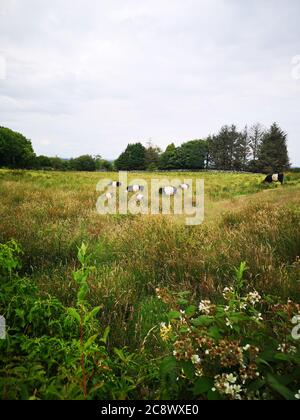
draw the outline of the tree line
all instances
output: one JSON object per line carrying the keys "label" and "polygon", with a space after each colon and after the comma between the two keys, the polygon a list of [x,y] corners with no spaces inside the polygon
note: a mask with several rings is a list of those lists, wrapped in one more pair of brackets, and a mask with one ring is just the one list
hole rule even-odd
{"label": "tree line", "polygon": [[280,127],[275,123],[268,129],[264,129],[259,123],[250,128],[246,127],[240,132],[235,125],[222,127],[218,134],[210,136],[205,139],[200,139],[187,142],[178,147],[171,143],[164,152],[151,144],[146,148],[140,143],[130,144],[115,162],[115,169],[120,170],[198,170],[209,169],[229,171],[239,171],[262,172],[267,173],[284,171],[290,167],[287,145],[287,135]]}
{"label": "tree line", "polygon": [[124,152],[113,162],[107,161],[99,155],[95,156],[86,155],[70,159],[64,159],[57,157],[37,156],[34,151],[31,142],[21,134],[0,126],[0,166],[15,169],[26,169],[76,171],[101,171],[124,170],[129,171],[134,170],[138,171],[173,170],[205,170],[244,171],[270,173],[284,171],[290,167],[287,145],[287,135],[275,122],[268,130],[257,124],[250,128],[246,127],[240,132],[235,125],[221,127],[218,134],[209,136],[208,138],[189,141],[177,147],[172,143],[163,151],[158,147],[149,142],[146,147],[141,142],[129,144]]}

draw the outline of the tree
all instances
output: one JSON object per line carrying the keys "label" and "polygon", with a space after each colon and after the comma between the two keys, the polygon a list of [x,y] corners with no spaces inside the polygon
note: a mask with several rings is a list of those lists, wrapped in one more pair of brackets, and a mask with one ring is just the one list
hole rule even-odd
{"label": "tree", "polygon": [[94,157],[95,163],[96,172],[97,171],[111,171],[113,170],[113,166],[111,162],[106,160],[101,157],[101,155],[97,155]]}
{"label": "tree", "polygon": [[238,133],[239,132],[234,132],[234,141],[233,164],[233,169],[237,171],[243,171],[246,169],[250,153],[249,138],[248,130],[247,125],[242,132]]}
{"label": "tree", "polygon": [[264,134],[258,157],[258,166],[262,172],[267,173],[282,172],[290,167],[287,145],[287,135],[275,122],[268,131]]}
{"label": "tree", "polygon": [[28,168],[32,167],[34,162],[35,156],[32,146],[31,141],[27,139],[21,134],[13,131],[7,128],[0,127],[0,166],[11,168],[15,168],[19,169]]}
{"label": "tree", "polygon": [[84,155],[75,159],[71,159],[69,164],[71,169],[77,171],[95,171],[96,169],[96,164],[95,160],[92,156],[88,155]]}
{"label": "tree", "polygon": [[240,134],[237,130],[235,125],[229,126],[223,126],[218,134],[218,135],[210,137],[209,141],[209,145],[210,163],[213,168],[219,170],[234,170],[237,165],[237,156],[235,156],[235,147],[240,139]]}
{"label": "tree", "polygon": [[265,134],[265,130],[261,124],[257,123],[250,128],[249,137],[250,159],[247,166],[248,170],[252,172],[259,172],[260,170],[260,166],[258,161],[260,149],[262,144],[263,138]]}
{"label": "tree", "polygon": [[145,159],[146,169],[149,170],[156,170],[159,168],[159,164],[161,152],[161,149],[158,147],[153,145],[151,141],[148,141],[145,155]]}
{"label": "tree", "polygon": [[146,150],[144,146],[140,143],[135,144],[129,144],[126,149],[119,157],[115,162],[115,166],[117,170],[122,170],[126,171],[135,170],[146,170]]}
{"label": "tree", "polygon": [[183,165],[184,169],[197,170],[204,169],[206,165],[208,150],[208,146],[207,141],[203,140],[194,140],[183,144],[181,147],[181,155],[183,159]]}
{"label": "tree", "polygon": [[159,165],[159,169],[166,170],[171,170],[182,169],[184,166],[184,161],[181,148],[175,148],[177,147],[173,143],[166,147],[165,152],[161,155]]}
{"label": "tree", "polygon": [[52,163],[51,158],[41,155],[42,156],[37,156],[34,161],[34,165],[33,165],[35,169],[47,170],[52,169]]}

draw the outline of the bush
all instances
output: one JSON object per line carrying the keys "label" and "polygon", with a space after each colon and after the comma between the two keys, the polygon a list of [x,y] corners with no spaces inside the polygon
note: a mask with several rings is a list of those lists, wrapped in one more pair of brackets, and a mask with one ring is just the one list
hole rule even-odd
{"label": "bush", "polygon": [[173,310],[168,314],[169,322],[161,324],[160,329],[162,339],[171,344],[173,352],[163,361],[161,369],[164,374],[177,379],[165,389],[165,397],[172,398],[184,395],[191,398],[215,400],[222,399],[248,400],[281,399],[294,400],[299,398],[300,378],[300,342],[292,338],[292,318],[300,314],[300,305],[289,301],[282,305],[275,297],[267,296],[261,297],[255,290],[249,291],[244,282],[243,278],[246,267],[244,262],[239,268],[235,269],[235,288],[224,288],[224,304],[215,305],[208,300],[202,300],[198,306],[189,303],[189,293],[172,294],[165,290],[157,291],[163,300],[173,304]]}

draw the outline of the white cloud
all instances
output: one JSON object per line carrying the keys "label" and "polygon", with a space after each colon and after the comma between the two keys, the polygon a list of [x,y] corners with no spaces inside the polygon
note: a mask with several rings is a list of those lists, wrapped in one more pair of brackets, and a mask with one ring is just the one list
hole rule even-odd
{"label": "white cloud", "polygon": [[[0,0],[0,56],[6,57],[6,78],[0,81],[0,102],[1,124],[18,130],[31,138],[38,153],[65,154],[99,153],[109,158],[116,157],[130,141],[151,139],[163,147],[172,141],[179,143],[189,139],[204,136],[219,129],[222,124],[235,122],[240,126],[260,121],[267,126],[276,120],[288,131],[291,156],[294,163],[300,164],[299,127],[299,106],[300,82],[292,77],[291,59],[300,53],[298,20],[300,9],[299,0],[274,0],[243,2],[239,0],[138,0],[53,0],[47,3],[36,0]],[[50,144],[42,144],[45,138]]]}

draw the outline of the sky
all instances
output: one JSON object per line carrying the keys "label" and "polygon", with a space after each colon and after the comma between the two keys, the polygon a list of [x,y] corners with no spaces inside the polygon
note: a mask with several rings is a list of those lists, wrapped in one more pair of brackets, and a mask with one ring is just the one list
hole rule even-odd
{"label": "sky", "polygon": [[151,141],[163,149],[172,142],[178,145],[188,140],[203,138],[218,131],[222,125],[235,123],[239,128],[259,122],[268,128],[275,120],[288,134],[289,153],[293,165],[300,165],[300,0],[294,0],[80,0],[0,0],[0,124],[20,132],[31,139],[36,153],[52,156],[73,157],[85,154],[99,154],[108,159],[115,159],[129,143]]}

